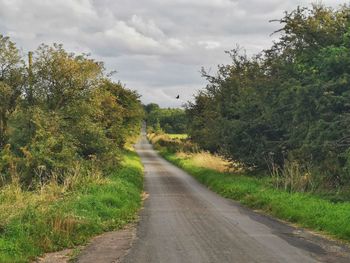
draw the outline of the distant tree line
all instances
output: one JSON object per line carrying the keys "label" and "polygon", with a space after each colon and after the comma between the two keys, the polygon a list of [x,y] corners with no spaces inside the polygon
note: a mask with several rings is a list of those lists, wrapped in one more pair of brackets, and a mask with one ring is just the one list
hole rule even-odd
{"label": "distant tree line", "polygon": [[146,120],[149,131],[159,132],[162,131],[171,134],[181,134],[186,133],[187,125],[187,118],[184,110],[177,108],[160,108],[158,104],[152,103],[144,106],[146,114]]}
{"label": "distant tree line", "polygon": [[37,184],[53,179],[60,181],[77,166],[89,167],[93,165],[99,169],[108,169],[118,164],[120,160],[120,151],[128,141],[139,133],[140,125],[144,112],[137,93],[127,89],[120,83],[113,82],[106,74],[103,63],[95,61],[85,54],[78,55],[65,51],[61,45],[42,45],[34,52],[29,54],[29,60],[26,64],[15,44],[7,37],[0,35],[0,186],[14,179],[19,180],[24,186],[33,187]]}
{"label": "distant tree line", "polygon": [[188,103],[186,111],[189,121],[189,134],[194,142],[198,143],[203,148],[214,152],[218,152],[233,160],[238,160],[249,166],[264,170],[271,164],[283,167],[287,160],[298,162],[305,166],[311,166],[313,171],[331,186],[343,185],[349,183],[350,175],[350,6],[341,6],[337,10],[314,4],[313,8],[299,8],[285,15],[279,22],[282,28],[277,33],[281,34],[279,39],[268,49],[253,57],[249,57],[239,47],[227,53],[232,57],[232,64],[219,66],[217,74],[213,76],[203,70],[203,75],[208,81],[207,86],[196,95],[194,102]]}

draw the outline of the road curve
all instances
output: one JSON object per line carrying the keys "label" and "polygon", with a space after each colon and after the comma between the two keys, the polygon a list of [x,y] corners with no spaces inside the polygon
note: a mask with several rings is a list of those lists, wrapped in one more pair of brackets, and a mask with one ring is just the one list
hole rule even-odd
{"label": "road curve", "polygon": [[149,197],[145,202],[144,208],[141,212],[137,235],[133,245],[123,262],[142,263],[171,263],[175,262],[184,263],[226,262],[243,263],[255,262],[260,263],[282,263],[295,262],[299,263],[324,262],[350,262],[347,249],[337,243],[324,240],[300,229],[296,229],[271,218],[260,215],[212,192],[197,182],[185,172],[169,163],[157,155],[143,133],[142,139],[135,147],[141,158],[145,168],[145,191],[149,193]]}

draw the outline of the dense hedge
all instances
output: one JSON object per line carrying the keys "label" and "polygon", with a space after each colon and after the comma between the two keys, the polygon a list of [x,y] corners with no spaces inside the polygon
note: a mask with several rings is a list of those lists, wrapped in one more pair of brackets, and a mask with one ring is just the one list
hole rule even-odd
{"label": "dense hedge", "polygon": [[336,10],[317,5],[311,8],[299,8],[287,14],[279,21],[282,25],[279,40],[270,48],[253,57],[249,57],[238,48],[229,53],[233,62],[229,65],[219,66],[217,75],[211,76],[202,71],[208,82],[207,87],[196,95],[194,102],[187,105],[187,112],[190,127],[189,136],[203,148],[222,153],[228,158],[238,160],[250,166],[266,169],[269,164],[283,166],[286,159],[299,162],[305,166],[309,166],[318,174],[323,177],[329,186],[348,184],[350,176],[350,6],[343,6]]}
{"label": "dense hedge", "polygon": [[56,44],[52,46],[41,45],[34,53],[30,53],[28,63],[24,62],[16,45],[7,37],[0,35],[0,186],[7,183],[15,178],[19,178],[23,185],[33,187],[52,179],[62,181],[77,166],[83,165],[88,167],[93,165],[102,169],[107,169],[119,163],[120,155],[120,150],[129,139],[138,134],[143,116],[143,109],[139,100],[139,95],[133,91],[125,89],[122,84],[112,82],[105,73],[103,63],[98,62],[83,54],[77,55],[65,51],[62,46]]}

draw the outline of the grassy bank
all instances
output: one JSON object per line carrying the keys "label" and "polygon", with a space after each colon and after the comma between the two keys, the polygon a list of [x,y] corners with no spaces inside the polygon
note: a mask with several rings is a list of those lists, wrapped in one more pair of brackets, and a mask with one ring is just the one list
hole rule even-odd
{"label": "grassy bank", "polygon": [[141,204],[141,195],[143,181],[142,172],[142,166],[136,152],[124,152],[122,166],[117,169],[110,176],[106,177],[93,173],[88,176],[74,175],[62,185],[53,182],[43,187],[37,192],[23,191],[16,182],[0,190],[0,262],[28,262],[41,254],[86,243],[91,237],[103,232],[120,228],[133,220]]}
{"label": "grassy bank", "polygon": [[172,139],[187,139],[188,137],[188,135],[186,134],[168,134],[168,136]]}
{"label": "grassy bank", "polygon": [[[224,197],[234,199],[251,208],[260,210],[275,217],[300,225],[299,226],[315,230],[343,240],[350,241],[350,202],[340,202],[336,203],[311,193],[292,193],[277,189],[273,185],[270,177],[262,177],[248,176],[244,172],[234,173],[220,171],[212,164],[212,169],[205,167],[210,161],[203,162],[203,166],[198,160],[200,154],[189,154],[169,152],[166,147],[163,147],[156,143],[156,147],[165,158],[194,176],[197,180]],[[218,168],[225,167],[222,165],[218,164]],[[207,158],[207,153],[203,156]],[[211,159],[215,160],[216,156]]]}

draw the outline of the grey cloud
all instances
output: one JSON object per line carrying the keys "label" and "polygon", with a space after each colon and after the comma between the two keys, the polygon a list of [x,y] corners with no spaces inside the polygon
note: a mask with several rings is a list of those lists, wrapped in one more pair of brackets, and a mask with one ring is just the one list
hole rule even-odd
{"label": "grey cloud", "polygon": [[[180,106],[205,84],[199,73],[201,67],[214,70],[217,64],[229,63],[229,58],[223,51],[233,49],[237,44],[246,48],[248,54],[256,53],[269,46],[277,36],[269,36],[281,26],[277,23],[269,23],[269,19],[279,19],[285,10],[291,10],[300,5],[309,5],[310,0],[146,0],[66,0],[0,0],[0,33],[11,36],[16,43],[26,51],[34,49],[42,42],[49,43],[60,42],[70,51],[91,53],[96,59],[106,61],[107,70],[117,70],[116,79],[120,78],[128,87],[139,90],[145,103],[153,101],[165,106]],[[325,5],[337,6],[344,1],[324,0]],[[181,100],[174,99],[180,93]]]}

